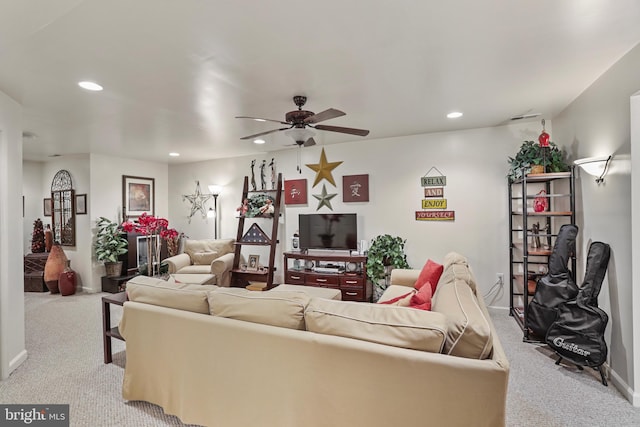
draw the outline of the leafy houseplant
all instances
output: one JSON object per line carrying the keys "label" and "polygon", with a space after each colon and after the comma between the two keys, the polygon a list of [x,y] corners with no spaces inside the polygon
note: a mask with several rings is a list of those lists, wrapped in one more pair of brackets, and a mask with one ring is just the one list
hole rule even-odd
{"label": "leafy houseplant", "polygon": [[507,175],[511,183],[523,177],[523,173],[529,173],[532,165],[543,165],[545,172],[564,172],[570,170],[565,160],[565,153],[553,142],[549,141],[549,147],[545,151],[537,142],[531,141],[524,141],[516,155],[507,159],[510,167]]}
{"label": "leafy houseplant", "polygon": [[380,294],[386,289],[387,283],[380,283],[381,280],[385,278],[390,268],[410,268],[404,250],[406,240],[399,237],[395,237],[387,234],[377,236],[373,239],[367,253],[367,276],[374,286],[374,300],[378,299]]}
{"label": "leafy houseplant", "polygon": [[[94,246],[97,260],[104,262],[107,269],[107,275],[111,277],[119,276],[122,271],[118,271],[117,266],[122,267],[122,262],[118,260],[118,257],[128,252],[128,243],[126,238],[122,234],[122,230],[118,223],[112,221],[104,217],[99,217],[96,224],[98,229]],[[115,271],[110,270],[115,267]]]}

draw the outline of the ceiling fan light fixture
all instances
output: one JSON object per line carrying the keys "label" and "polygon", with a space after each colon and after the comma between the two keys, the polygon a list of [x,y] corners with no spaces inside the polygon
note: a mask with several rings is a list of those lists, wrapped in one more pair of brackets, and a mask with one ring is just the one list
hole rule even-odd
{"label": "ceiling fan light fixture", "polygon": [[263,139],[256,139],[252,142],[254,142],[254,144],[258,144],[259,145],[264,144],[267,142]]}
{"label": "ceiling fan light fixture", "polygon": [[305,128],[295,128],[285,131],[285,134],[293,139],[297,143],[303,143],[314,136],[315,136],[315,132]]}

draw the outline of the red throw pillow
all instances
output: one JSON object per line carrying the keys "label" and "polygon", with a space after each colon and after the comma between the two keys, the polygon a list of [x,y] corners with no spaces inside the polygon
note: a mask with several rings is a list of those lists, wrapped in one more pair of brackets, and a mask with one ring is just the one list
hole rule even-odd
{"label": "red throw pillow", "polygon": [[431,284],[428,282],[421,287],[417,293],[412,296],[409,307],[425,310],[431,310],[432,289]]}
{"label": "red throw pillow", "polygon": [[[379,301],[379,304],[387,304],[392,305],[400,303],[398,302],[406,298],[411,295],[411,292],[408,293],[397,297],[396,297],[386,301]],[[406,307],[406,302],[405,305]]]}
{"label": "red throw pillow", "polygon": [[414,285],[416,289],[420,290],[427,282],[431,284],[431,291],[432,295],[434,294],[439,280],[443,272],[443,265],[437,263],[429,259],[425,264],[419,276]]}

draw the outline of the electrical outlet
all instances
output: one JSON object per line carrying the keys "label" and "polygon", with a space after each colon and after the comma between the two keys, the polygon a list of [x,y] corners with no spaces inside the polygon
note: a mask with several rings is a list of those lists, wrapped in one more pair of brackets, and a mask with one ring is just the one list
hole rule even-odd
{"label": "electrical outlet", "polygon": [[502,273],[497,273],[497,277],[499,285],[502,287],[504,286],[504,274]]}

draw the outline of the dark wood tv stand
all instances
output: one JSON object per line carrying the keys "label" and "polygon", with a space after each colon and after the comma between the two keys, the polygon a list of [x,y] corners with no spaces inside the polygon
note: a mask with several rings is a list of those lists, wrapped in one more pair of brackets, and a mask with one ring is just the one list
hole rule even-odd
{"label": "dark wood tv stand", "polygon": [[[284,252],[285,283],[291,284],[339,289],[342,293],[342,300],[369,302],[372,296],[372,287],[366,276],[366,267],[367,257],[362,255],[349,255],[296,252]],[[318,267],[325,267],[329,265],[336,271],[317,270]]]}

